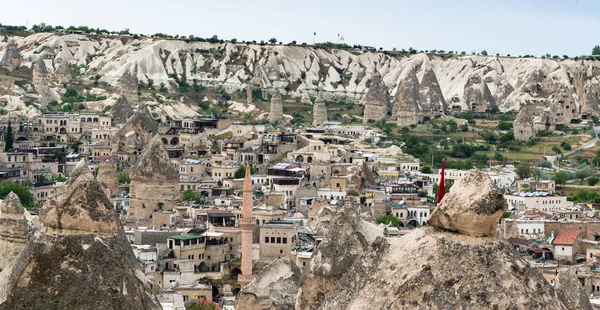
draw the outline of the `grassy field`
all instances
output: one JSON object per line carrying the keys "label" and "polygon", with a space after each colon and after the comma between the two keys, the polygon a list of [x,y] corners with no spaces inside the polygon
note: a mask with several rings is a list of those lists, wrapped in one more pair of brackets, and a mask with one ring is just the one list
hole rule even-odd
{"label": "grassy field", "polygon": [[[520,151],[505,151],[499,152],[509,161],[519,161],[526,160],[535,161],[543,159],[543,156],[548,155],[555,155],[551,148],[554,146],[560,147],[560,145],[563,141],[567,141],[571,145],[573,149],[590,140],[590,136],[577,136],[568,138],[556,137],[541,137],[536,145],[532,146],[522,145]],[[481,152],[491,158],[497,151],[490,151],[488,152]]]}

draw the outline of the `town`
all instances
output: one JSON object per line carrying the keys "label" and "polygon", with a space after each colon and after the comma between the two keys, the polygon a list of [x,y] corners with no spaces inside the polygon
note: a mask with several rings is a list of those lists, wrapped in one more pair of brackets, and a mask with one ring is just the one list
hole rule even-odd
{"label": "town", "polygon": [[[42,244],[45,238],[77,235],[124,236],[127,252],[132,252],[143,275],[135,274],[140,283],[131,302],[146,290],[152,294],[146,309],[188,309],[193,305],[212,305],[221,309],[304,309],[336,302],[318,297],[314,279],[336,252],[354,261],[381,239],[394,245],[434,227],[501,241],[536,272],[531,278],[542,277],[550,287],[559,287],[560,274],[571,274],[595,308],[600,305],[600,204],[598,166],[600,161],[599,114],[593,109],[574,109],[575,103],[563,98],[547,106],[530,104],[516,111],[500,112],[483,77],[475,74],[467,78],[463,97],[445,99],[431,67],[417,77],[416,66],[403,72],[399,88],[392,97],[380,73],[372,73],[360,104],[343,105],[332,95],[317,89],[294,99],[291,90],[276,87],[278,72],[257,70],[234,90],[189,82],[173,73],[172,83],[154,90],[137,65],[122,72],[114,85],[102,81],[100,76],[65,59],[61,44],[87,45],[84,33],[58,34],[56,44],[24,56],[16,41],[7,39],[0,63],[0,138],[5,150],[0,153],[0,220],[9,223],[0,229],[0,241],[10,250],[0,256],[0,278],[32,273],[10,258],[17,252],[29,253],[28,244]],[[433,216],[458,199],[467,206],[475,202],[461,196],[461,189],[499,205],[490,235]],[[542,96],[544,86],[564,94],[565,90],[535,80],[523,92]],[[0,292],[0,300],[9,308],[24,291]],[[195,94],[203,98],[196,111],[183,103]],[[479,214],[464,213],[460,221],[480,221]],[[349,272],[352,263],[336,261],[343,269],[336,279]],[[161,104],[165,99],[185,112],[169,113],[178,108]],[[424,53],[409,57],[413,61],[430,57]],[[87,250],[93,242],[84,238],[82,249]],[[39,45],[18,41],[36,51]],[[345,251],[342,240],[353,240]],[[278,281],[286,283],[277,288],[269,287]],[[430,86],[437,85],[438,97]],[[168,58],[174,64],[182,59]]]}

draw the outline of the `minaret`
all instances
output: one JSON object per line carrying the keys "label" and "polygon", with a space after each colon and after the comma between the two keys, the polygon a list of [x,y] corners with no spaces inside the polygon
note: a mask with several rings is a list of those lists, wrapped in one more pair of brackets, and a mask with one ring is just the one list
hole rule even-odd
{"label": "minaret", "polygon": [[246,163],[245,170],[245,177],[243,185],[243,201],[242,203],[243,215],[240,221],[242,232],[242,255],[241,259],[242,261],[241,268],[242,274],[238,276],[238,282],[243,286],[247,285],[253,280],[252,271],[252,234],[255,223],[252,214],[252,207],[253,209],[252,200],[253,194],[250,170],[250,166]]}

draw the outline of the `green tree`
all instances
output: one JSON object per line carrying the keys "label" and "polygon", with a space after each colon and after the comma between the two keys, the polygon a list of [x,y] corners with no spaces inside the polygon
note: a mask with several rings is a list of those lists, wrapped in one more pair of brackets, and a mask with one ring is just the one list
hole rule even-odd
{"label": "green tree", "polygon": [[562,152],[560,148],[557,146],[552,146],[551,150],[556,153],[559,154]]}
{"label": "green tree", "polygon": [[123,171],[120,171],[118,175],[118,183],[121,184],[128,184],[131,182],[129,174]]}
{"label": "green tree", "polygon": [[[245,169],[245,165],[240,165],[240,166],[236,172],[235,171],[234,178],[236,179],[240,179],[245,177],[245,173],[246,173]],[[255,172],[254,168],[251,165],[250,167],[250,174],[254,174]]]}
{"label": "green tree", "polygon": [[35,210],[35,204],[33,195],[31,192],[31,185],[29,182],[17,183],[2,182],[0,185],[0,199],[4,199],[10,192],[14,192],[19,198],[23,206],[28,210]]}
{"label": "green tree", "polygon": [[5,146],[4,151],[6,152],[10,150],[14,147],[14,136],[10,120],[9,120],[7,128],[5,135]]}
{"label": "green tree", "polygon": [[600,178],[596,177],[597,176],[592,176],[587,179],[587,182],[589,186],[594,186],[600,182]]}
{"label": "green tree", "polygon": [[600,55],[600,46],[598,45],[597,45],[593,47],[592,51],[592,55]]}
{"label": "green tree", "polygon": [[161,82],[159,87],[159,91],[162,92],[167,92],[168,90],[163,82]]}
{"label": "green tree", "polygon": [[202,198],[200,193],[195,191],[189,190],[187,190],[182,193],[182,201],[187,201],[191,200],[197,203],[200,202],[201,197]]}
{"label": "green tree", "polygon": [[561,186],[565,184],[568,180],[569,177],[568,176],[566,172],[562,171],[560,171],[553,176],[553,179],[557,185]]}
{"label": "green tree", "polygon": [[269,39],[268,41],[272,44],[273,44],[277,43],[277,39],[273,37],[274,38]]}
{"label": "green tree", "polygon": [[497,151],[494,155],[494,158],[495,160],[500,162],[504,160],[504,156],[498,152]]}
{"label": "green tree", "polygon": [[517,167],[516,172],[519,176],[522,180],[531,176],[531,169],[530,165],[528,161],[527,161],[523,163],[522,163]]}
{"label": "green tree", "polygon": [[588,166],[583,166],[585,167],[581,167],[576,173],[576,177],[580,179],[583,182],[584,179],[594,174],[594,171]]}
{"label": "green tree", "polygon": [[69,98],[70,97],[78,97],[79,95],[77,91],[73,88],[68,88],[65,93],[64,96]]}
{"label": "green tree", "polygon": [[420,170],[421,173],[430,174],[432,173],[432,170],[430,165],[424,165]]}
{"label": "green tree", "polygon": [[498,125],[498,129],[507,131],[511,129],[512,129],[512,124],[509,122],[504,121],[500,121]]}
{"label": "green tree", "polygon": [[79,146],[83,143],[79,140],[76,141],[71,143],[70,142],[67,146],[68,148],[73,150],[74,153],[78,153],[79,151]]}
{"label": "green tree", "polygon": [[399,220],[395,217],[391,215],[387,215],[376,219],[376,221],[378,224],[382,224],[387,225],[391,223],[391,226],[399,228],[401,227],[401,224]]}
{"label": "green tree", "polygon": [[488,56],[488,52],[486,50],[482,50],[484,51],[481,51],[481,55],[486,56]]}

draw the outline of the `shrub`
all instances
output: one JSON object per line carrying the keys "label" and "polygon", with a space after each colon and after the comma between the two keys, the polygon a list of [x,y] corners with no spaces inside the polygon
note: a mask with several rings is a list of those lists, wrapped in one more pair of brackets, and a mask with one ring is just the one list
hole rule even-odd
{"label": "shrub", "polygon": [[540,161],[536,162],[536,167],[551,168],[552,168],[552,163],[550,161],[544,160],[538,160]]}
{"label": "shrub", "polygon": [[395,217],[391,215],[387,215],[376,219],[376,221],[378,224],[382,224],[387,225],[391,223],[391,226],[399,228],[401,227],[401,224],[399,220]]}
{"label": "shrub", "polygon": [[600,182],[600,178],[596,177],[597,176],[592,176],[587,179],[587,182],[589,186],[594,186]]}
{"label": "shrub", "polygon": [[564,150],[569,151],[573,148],[572,147],[567,141],[563,141],[562,143],[561,141],[561,146]]}

